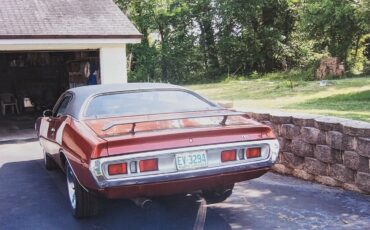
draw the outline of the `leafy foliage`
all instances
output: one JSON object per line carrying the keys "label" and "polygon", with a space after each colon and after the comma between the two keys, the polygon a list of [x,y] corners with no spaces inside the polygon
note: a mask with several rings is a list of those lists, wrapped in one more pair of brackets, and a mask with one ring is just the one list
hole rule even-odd
{"label": "leafy foliage", "polygon": [[316,40],[316,49],[321,50],[327,49],[331,55],[339,57],[343,60],[346,60],[348,51],[352,44],[356,36],[358,36],[361,31],[360,20],[359,14],[354,1],[350,0],[311,0],[303,4],[303,7],[301,17],[301,23],[303,30],[307,34],[308,38]]}
{"label": "leafy foliage", "polygon": [[237,0],[116,0],[117,4],[132,20],[143,35],[141,44],[128,46],[130,77],[130,81],[161,81],[175,83],[205,82],[218,81],[224,78],[237,75],[254,76],[277,71],[301,68],[309,69],[310,73],[317,60],[325,56],[338,56],[349,65],[358,62],[364,63],[364,59],[358,58],[360,53],[367,52],[365,48],[364,36],[370,32],[370,0]]}

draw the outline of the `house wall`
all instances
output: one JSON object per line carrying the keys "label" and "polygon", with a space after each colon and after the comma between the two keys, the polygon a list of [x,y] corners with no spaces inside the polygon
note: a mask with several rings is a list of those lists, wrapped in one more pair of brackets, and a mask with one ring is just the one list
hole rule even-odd
{"label": "house wall", "polygon": [[127,71],[126,50],[126,46],[121,47],[107,48],[100,48],[100,63],[101,83],[104,84],[127,83]]}
{"label": "house wall", "polygon": [[261,113],[254,113],[252,112],[248,114],[253,118],[263,123],[272,127],[279,140],[281,149],[278,161],[274,166],[274,170],[279,173],[291,175],[306,180],[310,180],[330,186],[334,186],[365,193],[370,194],[370,123],[323,116],[305,115],[296,115]]}

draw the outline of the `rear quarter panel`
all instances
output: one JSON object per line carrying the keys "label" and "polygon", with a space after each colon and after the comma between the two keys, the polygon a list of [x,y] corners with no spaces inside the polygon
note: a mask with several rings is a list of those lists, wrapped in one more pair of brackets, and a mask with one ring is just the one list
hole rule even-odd
{"label": "rear quarter panel", "polygon": [[65,156],[70,164],[77,178],[82,186],[89,188],[96,188],[96,183],[92,177],[89,168],[90,159],[96,155],[103,156],[107,156],[107,145],[105,140],[99,138],[87,127],[75,119],[71,118],[65,126],[63,134],[62,142],[61,151]]}

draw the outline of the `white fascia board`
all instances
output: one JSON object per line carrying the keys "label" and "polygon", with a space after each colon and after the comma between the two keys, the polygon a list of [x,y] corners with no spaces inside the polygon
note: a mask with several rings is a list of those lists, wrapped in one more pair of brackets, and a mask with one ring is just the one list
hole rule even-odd
{"label": "white fascia board", "polygon": [[11,51],[38,50],[42,51],[51,50],[72,50],[89,49],[93,49],[120,47],[124,46],[131,43],[140,43],[142,39],[0,39],[0,51]]}

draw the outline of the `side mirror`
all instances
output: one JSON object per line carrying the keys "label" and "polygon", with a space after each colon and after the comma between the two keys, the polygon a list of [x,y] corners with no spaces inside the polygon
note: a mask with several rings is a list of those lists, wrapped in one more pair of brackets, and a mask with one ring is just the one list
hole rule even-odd
{"label": "side mirror", "polygon": [[233,108],[234,105],[233,102],[217,102],[218,105],[223,108],[229,109]]}
{"label": "side mirror", "polygon": [[52,115],[52,110],[48,109],[46,110],[44,110],[43,113],[43,117],[51,117]]}

